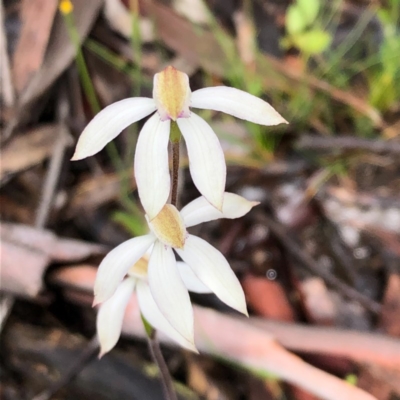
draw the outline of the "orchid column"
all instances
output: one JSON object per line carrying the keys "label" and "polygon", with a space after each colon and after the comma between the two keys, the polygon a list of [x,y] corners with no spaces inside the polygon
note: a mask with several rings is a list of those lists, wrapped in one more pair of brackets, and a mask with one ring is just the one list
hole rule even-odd
{"label": "orchid column", "polygon": [[[149,231],[147,235],[128,240],[110,252],[100,264],[96,279],[94,304],[101,304],[97,323],[102,355],[113,348],[119,337],[125,308],[132,292],[136,290],[142,315],[152,326],[164,332],[183,347],[196,351],[193,327],[193,316],[188,289],[202,293],[213,292],[226,304],[247,316],[244,293],[238,280],[224,256],[207,242],[187,232],[188,227],[204,222],[221,218],[238,218],[246,214],[256,204],[232,193],[225,193],[226,167],[223,151],[217,137],[207,122],[191,111],[191,107],[222,111],[242,119],[264,125],[274,125],[286,122],[268,103],[245,92],[224,86],[201,89],[191,93],[188,76],[172,67],[168,67],[154,77],[153,98],[133,98],[122,100],[107,107],[90,122],[79,139],[73,159],[78,160],[95,154],[129,125],[153,113],[144,125],[137,142],[134,164],[134,170],[139,196],[146,215]],[[181,133],[185,141],[189,157],[189,168],[194,183],[202,196],[187,205],[180,211],[176,208],[179,164],[179,146]],[[172,151],[172,181],[169,169],[168,144],[171,140]],[[184,262],[177,262],[174,253],[178,254]]]}

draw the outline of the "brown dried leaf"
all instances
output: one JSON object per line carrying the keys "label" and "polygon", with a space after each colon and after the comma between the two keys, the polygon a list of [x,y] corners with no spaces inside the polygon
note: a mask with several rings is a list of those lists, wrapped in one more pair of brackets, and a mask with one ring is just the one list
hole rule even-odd
{"label": "brown dried leaf", "polygon": [[319,325],[332,325],[335,321],[337,312],[335,304],[323,280],[318,277],[312,277],[301,282],[301,289],[303,296],[305,305],[307,309],[307,313],[313,322]]}
{"label": "brown dried leaf", "polygon": [[[187,363],[188,385],[206,400],[226,400],[232,398],[232,395],[228,396],[219,386],[212,374],[209,370],[206,360],[203,360],[192,357],[188,357]],[[230,390],[232,390],[232,386],[230,386]]]}
{"label": "brown dried leaf", "polygon": [[193,27],[192,23],[176,14],[173,10],[157,2],[152,1],[143,4],[147,10],[149,14],[153,15],[156,25],[157,32],[163,42],[168,46],[188,60],[191,65],[199,65],[206,69],[209,73],[214,73],[219,76],[224,76],[224,69],[226,62],[223,52],[217,42],[212,33],[200,27]]}
{"label": "brown dried leaf", "polygon": [[254,71],[256,55],[255,53],[256,51],[255,28],[253,22],[246,13],[241,10],[234,13],[233,18],[234,23],[236,29],[237,37],[236,41],[239,55],[245,66],[252,71]]}
{"label": "brown dried leaf", "polygon": [[50,261],[49,255],[30,247],[25,247],[7,240],[1,234],[0,249],[0,253],[1,267],[0,271],[1,289],[26,297],[34,297],[39,293],[42,288],[42,277],[44,272]]}
{"label": "brown dried leaf", "polygon": [[15,100],[15,93],[12,80],[9,57],[7,49],[8,45],[7,40],[8,39],[5,31],[4,16],[4,11],[3,2],[0,2],[0,97],[2,101],[4,108],[6,108],[1,111],[4,113],[8,107],[13,107]]}
{"label": "brown dried leaf", "polygon": [[40,230],[26,225],[1,223],[0,227],[1,247],[1,289],[24,296],[36,296],[42,288],[42,277],[45,270],[51,261],[64,262],[72,262],[81,260],[93,255],[104,254],[106,249],[101,246],[76,240],[59,238],[51,232],[46,230]]}
{"label": "brown dried leaf", "polygon": [[67,211],[67,216],[71,217],[88,210],[94,210],[106,203],[118,198],[120,187],[120,178],[115,174],[106,174],[101,176],[91,177],[79,183],[74,191],[69,207]]}
{"label": "brown dried leaf", "polygon": [[1,213],[1,217],[6,220],[11,220],[20,223],[28,224],[29,225],[34,223],[34,211],[29,204],[22,204],[6,195],[0,195]]}
{"label": "brown dried leaf", "polygon": [[378,400],[388,400],[394,398],[393,393],[400,395],[400,366],[396,369],[383,368],[382,366],[372,365],[365,365],[362,370],[359,377],[359,386],[370,393],[377,397]]}
{"label": "brown dried leaf", "polygon": [[400,275],[392,273],[389,278],[386,289],[382,306],[380,325],[387,333],[393,336],[400,337]]}
{"label": "brown dried leaf", "polygon": [[294,313],[282,287],[278,282],[266,279],[266,278],[247,275],[242,282],[243,288],[245,292],[247,302],[254,311],[267,318],[284,321],[295,321]]}
{"label": "brown dried leaf", "polygon": [[58,3],[57,0],[23,0],[21,6],[22,27],[17,46],[13,59],[13,72],[14,84],[17,92],[21,92],[25,88],[29,81],[42,64],[46,48],[48,43],[51,30]]}
{"label": "brown dried leaf", "polygon": [[[121,35],[128,39],[132,38],[132,18],[130,10],[125,6],[121,0],[105,0],[104,15],[110,27]],[[152,42],[155,38],[152,21],[150,19],[140,16],[139,23],[140,35],[142,42]]]}
{"label": "brown dried leaf", "polygon": [[301,389],[295,386],[291,386],[290,389],[293,397],[291,398],[298,400],[318,400],[320,399],[316,397],[308,392]]}
{"label": "brown dried leaf", "polygon": [[[8,135],[20,124],[26,121],[36,102],[49,88],[62,73],[72,62],[76,53],[76,48],[70,39],[62,17],[59,12],[54,19],[54,28],[52,32],[41,68],[37,71],[21,94],[18,104],[18,111],[7,127],[7,133]],[[87,0],[85,1],[73,0],[74,11],[73,14],[75,25],[81,41],[86,37],[92,26],[99,12],[103,2],[102,0]]]}
{"label": "brown dried leaf", "polygon": [[6,145],[0,151],[1,160],[0,169],[0,181],[17,172],[22,171],[35,165],[41,162],[49,156],[50,156],[57,138],[58,125],[52,124],[40,126],[24,134],[15,137]]}

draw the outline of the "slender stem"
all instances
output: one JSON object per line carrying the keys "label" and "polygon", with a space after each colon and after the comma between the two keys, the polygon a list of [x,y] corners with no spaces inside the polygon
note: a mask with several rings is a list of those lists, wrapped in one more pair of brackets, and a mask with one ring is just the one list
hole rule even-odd
{"label": "slender stem", "polygon": [[132,22],[132,34],[130,40],[133,54],[134,70],[133,76],[134,78],[134,89],[133,96],[135,97],[140,96],[142,75],[141,67],[142,63],[142,41],[140,29],[140,19],[139,0],[130,0],[130,7]]}
{"label": "slender stem", "polygon": [[165,361],[163,357],[159,343],[156,337],[156,330],[153,329],[152,334],[148,338],[149,349],[153,360],[159,368],[160,374],[160,379],[162,384],[165,400],[177,400],[177,397],[173,387],[172,379]]}
{"label": "slender stem", "polygon": [[172,185],[171,204],[177,207],[178,185],[179,166],[180,156],[180,143],[179,141],[177,142],[173,142],[171,143],[172,147]]}

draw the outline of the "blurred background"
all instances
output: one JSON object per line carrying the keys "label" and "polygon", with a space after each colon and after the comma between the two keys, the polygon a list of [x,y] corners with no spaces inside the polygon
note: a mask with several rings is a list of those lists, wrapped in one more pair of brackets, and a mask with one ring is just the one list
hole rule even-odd
{"label": "blurred background", "polygon": [[[244,287],[251,318],[243,319],[212,295],[193,295],[197,344],[201,355],[190,354],[161,339],[164,353],[181,399],[234,400],[261,400],[370,399],[391,400],[400,398],[400,0],[158,0],[2,0],[0,42],[1,76],[1,174],[1,328],[0,397],[6,400],[43,399],[163,399],[155,365],[151,363],[134,295],[124,321],[122,339],[111,353],[99,360],[95,331],[96,310],[91,308],[93,284],[97,266],[106,253],[121,242],[146,231],[132,170],[135,145],[143,121],[133,125],[96,156],[77,162],[69,162],[78,137],[90,119],[105,106],[129,96],[152,96],[152,76],[170,64],[189,75],[192,91],[207,86],[228,85],[266,99],[291,124],[266,128],[211,111],[200,111],[221,139],[228,166],[227,190],[261,203],[242,219],[214,221],[191,229],[193,233],[213,243],[227,258]],[[185,152],[181,158],[180,207],[198,196],[187,170],[188,162]]]}

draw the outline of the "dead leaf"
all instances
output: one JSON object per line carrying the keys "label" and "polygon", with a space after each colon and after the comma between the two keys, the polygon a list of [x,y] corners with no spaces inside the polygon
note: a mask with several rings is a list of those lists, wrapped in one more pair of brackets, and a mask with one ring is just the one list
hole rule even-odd
{"label": "dead leaf", "polygon": [[41,291],[43,274],[48,265],[53,261],[60,262],[74,262],[90,257],[88,256],[104,254],[106,250],[105,247],[77,240],[59,238],[49,230],[40,230],[26,225],[2,223],[0,226],[1,248],[1,289],[23,296],[34,297]]}
{"label": "dead leaf", "polygon": [[207,71],[215,74],[219,76],[224,76],[224,72],[226,60],[220,47],[216,41],[213,34],[207,30],[200,27],[194,28],[191,22],[181,17],[169,8],[159,3],[153,1],[144,3],[145,8],[154,18],[157,32],[161,39],[164,43],[186,59],[192,65],[200,65]]}
{"label": "dead leaf", "polygon": [[275,281],[269,280],[263,277],[259,277],[248,275],[242,280],[243,288],[246,295],[247,302],[256,313],[264,317],[284,321],[295,321],[294,313],[283,289],[279,283]]}
{"label": "dead leaf", "polygon": [[38,164],[50,156],[57,138],[57,133],[59,126],[55,124],[49,124],[40,126],[25,133],[14,137],[0,151],[1,160],[0,169],[0,181],[6,180],[9,176],[18,172],[23,171],[33,166]]}
{"label": "dead leaf", "polygon": [[95,266],[87,264],[83,264],[79,265],[75,265],[61,268],[55,271],[48,277],[52,283],[61,285],[71,283],[69,284],[73,285],[79,282],[79,290],[84,291],[91,292],[93,288],[93,284],[97,273],[97,269]]}
{"label": "dead leaf", "polygon": [[104,204],[113,200],[117,199],[120,192],[120,177],[113,173],[88,178],[78,184],[72,195],[72,197],[67,212],[67,217],[72,217],[78,215],[79,213],[91,210],[95,210]]}
{"label": "dead leaf", "polygon": [[175,10],[180,14],[185,17],[190,21],[195,24],[208,24],[210,21],[210,16],[209,12],[210,12],[205,4],[202,0],[174,0],[172,5]]}
{"label": "dead leaf", "polygon": [[32,206],[28,204],[21,204],[13,199],[6,195],[0,195],[1,213],[1,217],[6,220],[11,220],[20,223],[28,224],[29,225],[34,223],[34,211]]}
{"label": "dead leaf", "polygon": [[[227,400],[233,397],[226,394],[224,390],[219,387],[218,382],[214,379],[212,374],[209,370],[207,360],[203,360],[196,358],[188,356],[187,359],[187,363],[188,385],[206,400]],[[232,390],[232,386],[230,385],[230,390]]]}
{"label": "dead leaf", "polygon": [[[76,52],[76,48],[70,39],[62,16],[58,12],[54,20],[54,28],[52,32],[41,68],[37,71],[21,94],[18,103],[18,109],[15,116],[10,122],[6,129],[6,138],[19,125],[23,124],[29,117],[35,103],[51,86],[62,73],[73,62]],[[73,17],[81,43],[90,30],[99,12],[103,2],[102,0],[88,0],[84,1],[74,0],[72,1],[74,8]]]}
{"label": "dead leaf", "polygon": [[331,325],[335,322],[337,312],[335,304],[323,280],[318,277],[312,277],[301,282],[301,289],[303,296],[305,305],[307,309],[307,313],[311,320],[318,325]]}
{"label": "dead leaf", "polygon": [[238,51],[240,58],[249,71],[254,72],[255,67],[256,51],[255,28],[252,20],[244,11],[240,10],[235,12],[233,16],[233,20],[235,25],[237,36],[236,40]]}
{"label": "dead leaf", "polygon": [[316,397],[308,392],[301,389],[295,386],[291,386],[290,389],[291,392],[293,397],[291,398],[298,400],[318,400],[320,399]]}
{"label": "dead leaf", "polygon": [[389,277],[383,301],[381,314],[380,325],[386,332],[392,336],[400,337],[400,275],[393,273]]}
{"label": "dead leaf", "polygon": [[15,243],[8,241],[1,235],[0,247],[1,271],[0,269],[1,285],[1,289],[25,297],[35,297],[42,290],[42,280],[43,274],[50,261],[50,255],[29,247],[25,247]]}
{"label": "dead leaf", "polygon": [[42,64],[46,48],[48,43],[52,25],[57,8],[58,0],[23,0],[21,4],[21,11],[22,27],[16,49],[13,58],[13,75],[15,88],[19,93],[25,88],[29,81]]}
{"label": "dead leaf", "polygon": [[376,396],[378,400],[388,400],[396,397],[395,394],[400,395],[400,369],[390,369],[370,364],[372,365],[365,365],[360,373],[359,380],[359,386]]}
{"label": "dead leaf", "polygon": [[[4,16],[4,12],[3,1],[0,4],[0,96],[5,107],[5,108],[12,107],[15,101],[15,91],[12,82],[11,72],[8,52],[7,51],[7,36],[5,30]],[[3,113],[6,110],[2,110]]]}
{"label": "dead leaf", "polygon": [[[104,12],[104,16],[112,29],[119,33],[121,35],[130,40],[132,33],[132,18],[130,10],[124,6],[124,4],[119,0],[105,0]],[[143,43],[153,42],[155,38],[153,24],[151,19],[140,16],[139,21],[140,36]]]}

